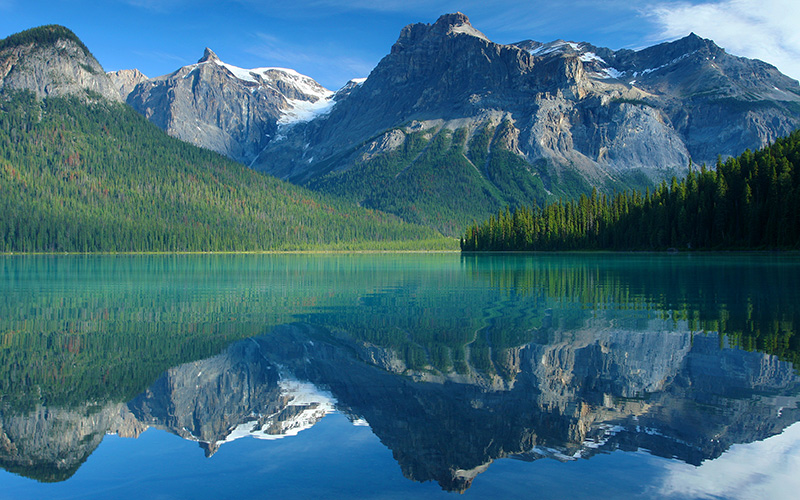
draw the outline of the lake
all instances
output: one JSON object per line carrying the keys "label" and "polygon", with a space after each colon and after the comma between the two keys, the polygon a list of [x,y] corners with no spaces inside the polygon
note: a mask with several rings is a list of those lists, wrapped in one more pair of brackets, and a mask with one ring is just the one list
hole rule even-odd
{"label": "lake", "polygon": [[796,255],[722,254],[587,254],[491,255],[427,254],[50,256],[3,256],[0,264],[0,499],[147,498],[450,498],[461,492],[467,497],[612,498],[792,498],[800,488],[800,335],[800,258]]}

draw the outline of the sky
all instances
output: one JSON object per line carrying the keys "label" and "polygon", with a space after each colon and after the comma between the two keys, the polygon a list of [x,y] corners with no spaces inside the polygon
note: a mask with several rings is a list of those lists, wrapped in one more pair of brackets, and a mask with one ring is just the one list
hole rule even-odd
{"label": "sky", "polygon": [[288,67],[312,77],[329,89],[336,90],[352,78],[365,77],[388,52],[403,26],[414,23],[433,23],[443,13],[461,11],[468,16],[473,26],[498,43],[511,43],[527,39],[546,42],[558,39],[584,41],[614,49],[638,49],[694,33],[712,40],[732,54],[765,60],[789,76],[800,79],[800,5],[797,0],[638,0],[558,0],[493,0],[350,0],[0,0],[0,38],[40,25],[61,24],[77,33],[107,71],[137,68],[149,77],[167,74],[202,57],[205,46],[212,48],[224,62],[245,68],[268,67]]}

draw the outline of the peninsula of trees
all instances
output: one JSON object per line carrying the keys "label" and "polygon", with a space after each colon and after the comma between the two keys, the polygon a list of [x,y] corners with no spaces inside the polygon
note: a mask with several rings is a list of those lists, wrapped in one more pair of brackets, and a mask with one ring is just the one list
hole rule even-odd
{"label": "peninsula of trees", "polygon": [[593,191],[576,199],[501,211],[484,222],[470,226],[461,240],[462,251],[638,250],[695,249],[717,250],[728,249],[800,249],[800,130],[756,152],[746,151],[738,157],[718,162],[715,169],[690,169],[686,178],[662,183],[652,192],[620,192],[610,196]]}

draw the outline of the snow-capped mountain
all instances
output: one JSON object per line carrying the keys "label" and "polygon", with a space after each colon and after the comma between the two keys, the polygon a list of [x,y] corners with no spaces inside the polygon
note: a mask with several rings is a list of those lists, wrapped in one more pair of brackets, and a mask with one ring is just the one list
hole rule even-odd
{"label": "snow-capped mountain", "polygon": [[447,235],[460,235],[468,222],[485,219],[502,208],[575,197],[595,187],[606,193],[635,188],[641,190],[673,175],[683,176],[691,164],[712,164],[718,159],[759,148],[800,127],[800,84],[764,62],[730,55],[712,41],[693,35],[640,50],[614,50],[574,41],[494,43],[472,25],[463,13],[443,15],[433,24],[418,23],[404,27],[396,43],[366,79],[355,79],[335,92],[288,68],[243,68],[225,63],[209,48],[198,62],[151,80],[134,70],[105,74],[78,39],[66,29],[54,43],[34,44],[13,36],[0,53],[0,88],[29,88],[41,96],[71,94],[122,99],[168,133],[183,140],[226,155],[256,169],[369,208],[393,213],[408,221],[430,226]]}
{"label": "snow-capped mountain", "polygon": [[[447,234],[459,234],[465,220],[484,219],[507,205],[527,205],[558,197],[572,197],[596,187],[607,192],[635,187],[643,190],[648,184],[687,173],[690,163],[712,165],[720,154],[723,158],[761,147],[800,126],[800,85],[767,63],[730,55],[709,40],[693,35],[638,51],[610,49],[563,40],[546,43],[527,41],[507,45],[494,43],[472,26],[465,15],[458,13],[441,16],[434,24],[416,24],[405,27],[389,53],[362,84],[338,101],[329,113],[289,130],[284,140],[270,143],[253,165],[256,169],[329,193],[347,196],[364,206],[393,212],[412,221],[432,225]],[[454,184],[473,197],[465,208],[451,195]],[[441,212],[454,214],[449,220],[439,221]],[[416,185],[431,196],[422,200]],[[423,213],[424,207],[435,205],[434,213]],[[452,170],[442,175],[441,164]]]}
{"label": "snow-capped mountain", "polygon": [[330,110],[334,103],[333,93],[310,78],[290,69],[280,68],[264,68],[246,69],[222,62],[212,50],[206,48],[204,55],[196,64],[185,66],[170,74],[144,81],[137,85],[125,98],[127,102],[151,121],[172,135],[188,142],[219,152],[244,163],[250,163],[266,145],[280,135],[281,130],[300,122],[307,121]]}

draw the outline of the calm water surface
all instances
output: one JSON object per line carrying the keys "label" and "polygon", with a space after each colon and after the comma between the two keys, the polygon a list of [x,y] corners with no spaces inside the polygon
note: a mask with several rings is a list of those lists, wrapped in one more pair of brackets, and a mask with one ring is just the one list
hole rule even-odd
{"label": "calm water surface", "polygon": [[129,256],[0,256],[0,499],[53,498],[364,498],[489,497],[586,498],[793,498],[800,489],[800,334],[800,260],[797,256],[600,254],[480,256],[392,254],[382,255],[321,255]]}

